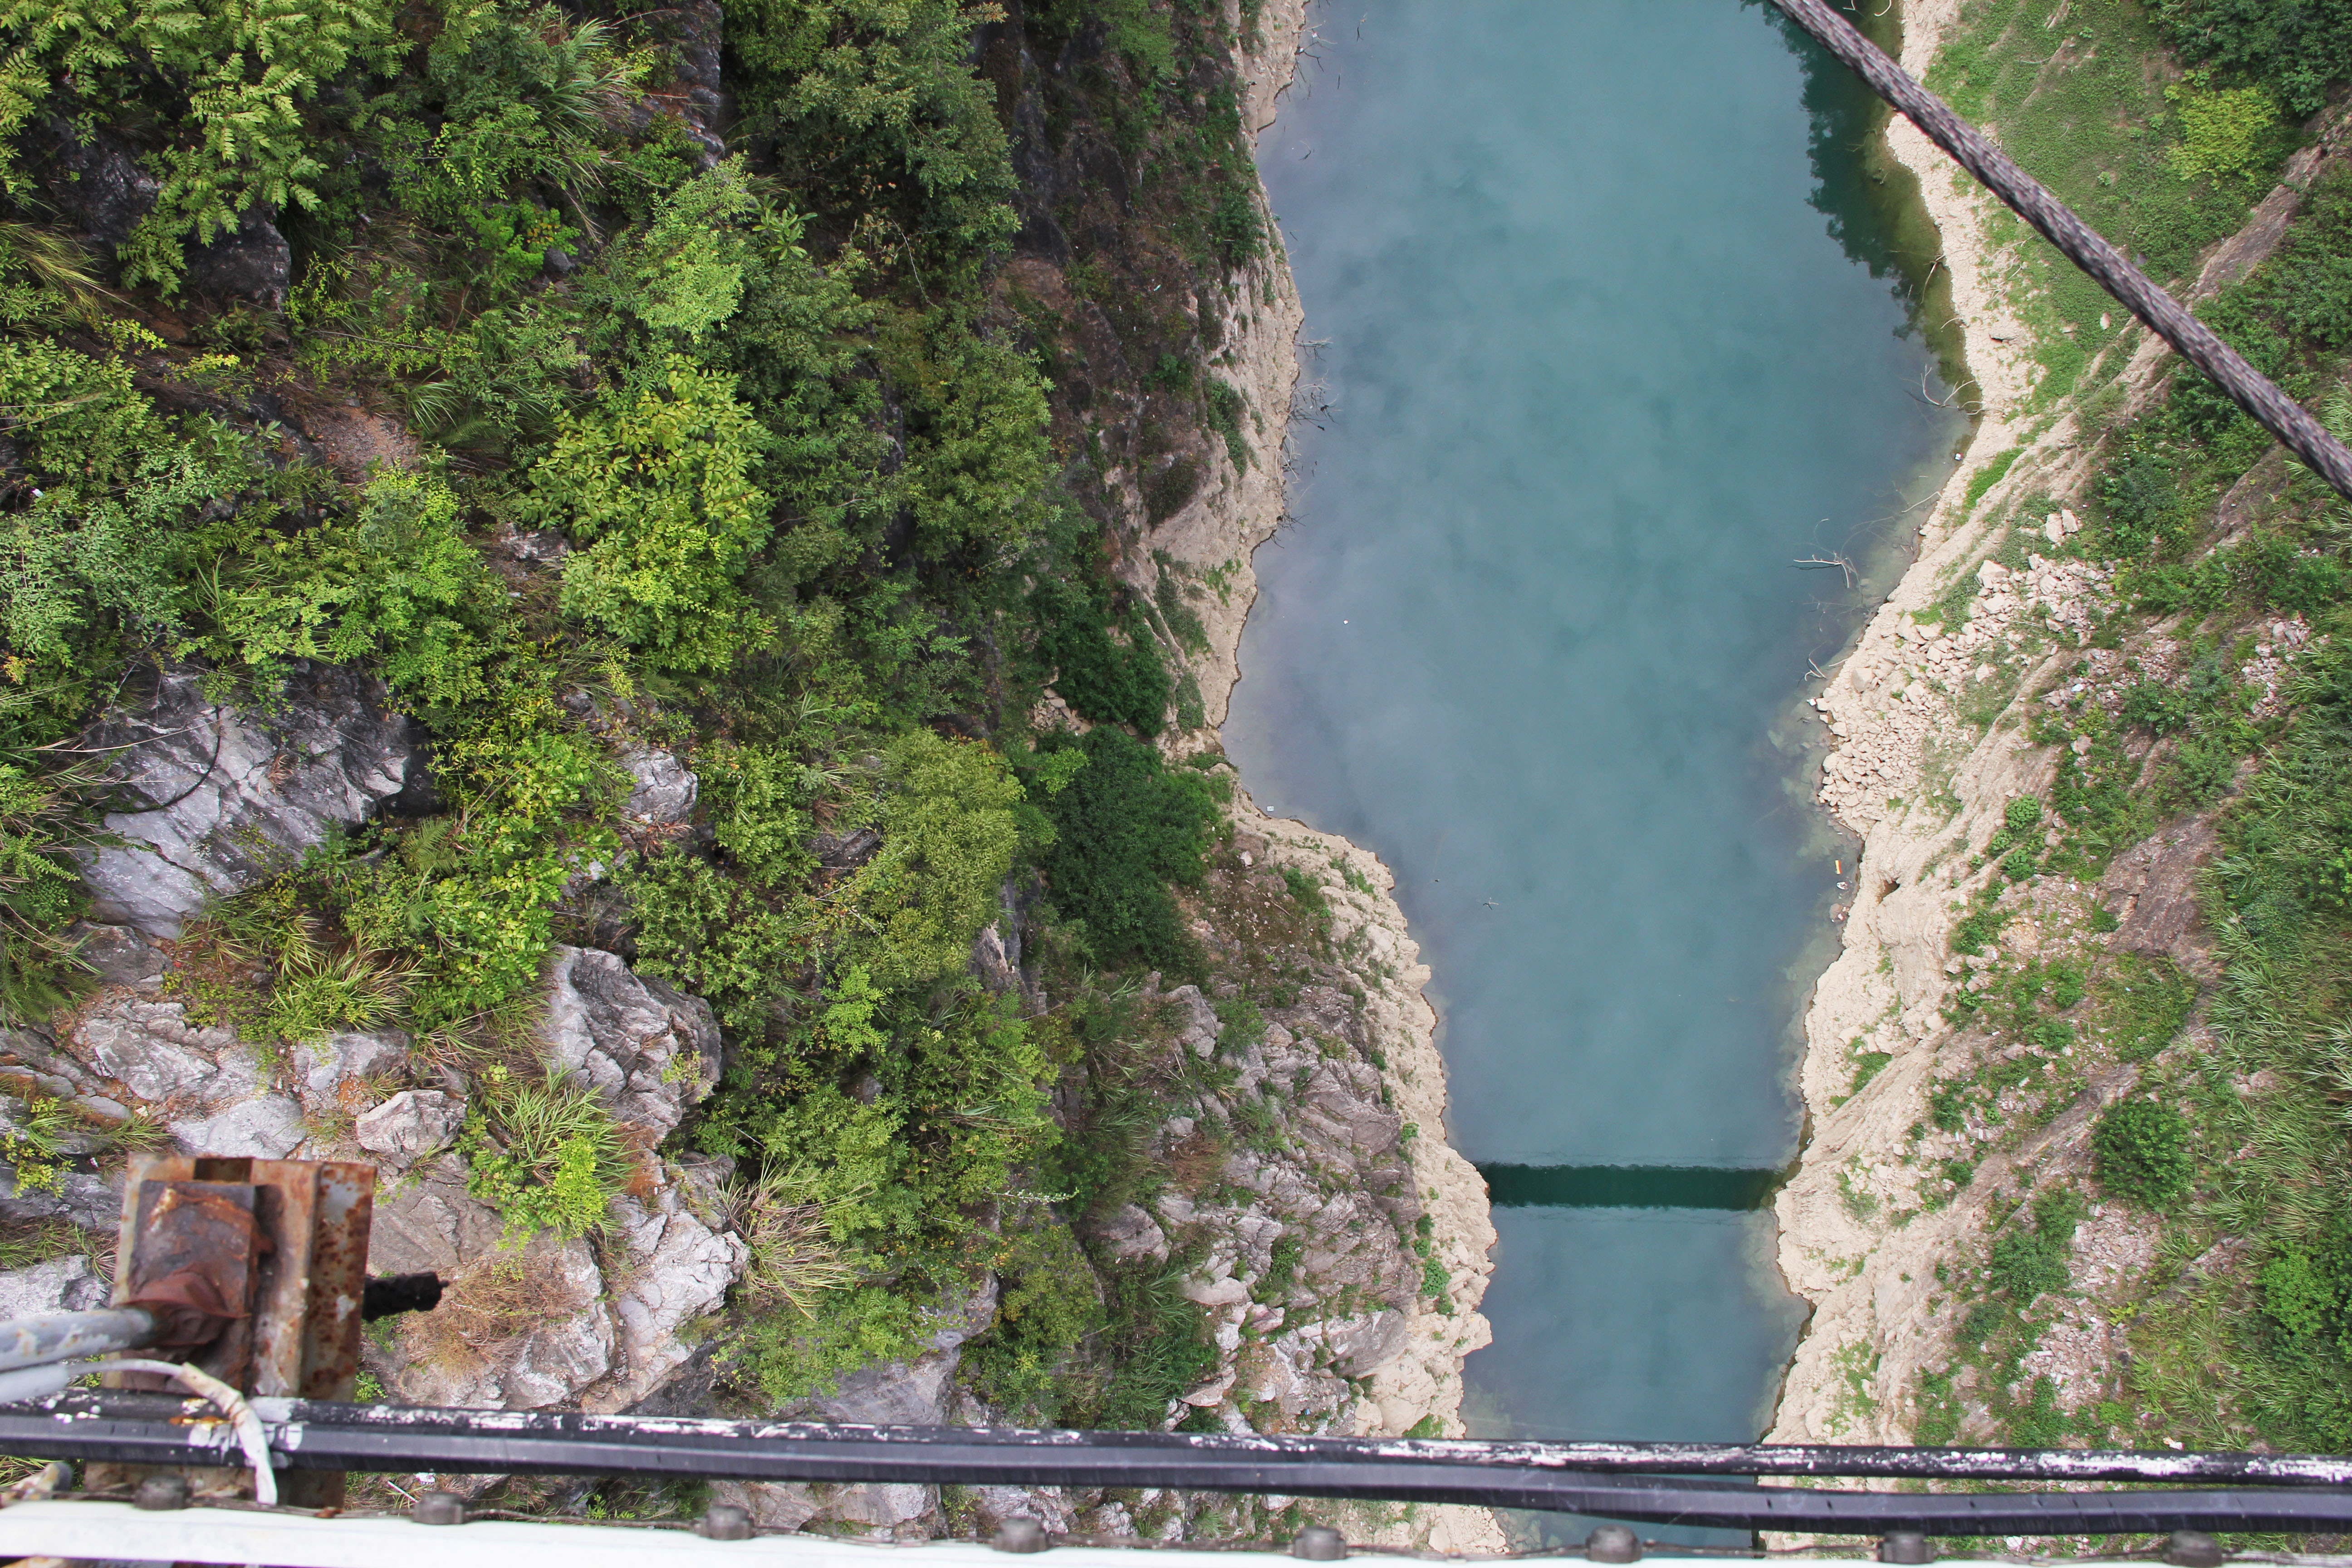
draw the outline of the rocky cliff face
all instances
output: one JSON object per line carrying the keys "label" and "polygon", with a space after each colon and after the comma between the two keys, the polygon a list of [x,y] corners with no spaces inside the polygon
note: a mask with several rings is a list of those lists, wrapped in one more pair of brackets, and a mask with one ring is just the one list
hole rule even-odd
{"label": "rocky cliff face", "polygon": [[333,827],[354,826],[409,789],[429,789],[417,735],[407,720],[392,711],[381,683],[346,668],[310,666],[295,671],[267,711],[213,700],[202,672],[183,668],[142,672],[128,700],[96,725],[85,743],[104,755],[126,805],[104,818],[122,846],[89,851],[83,871],[99,918],[168,938],[208,899],[245,890],[293,864]]}
{"label": "rocky cliff face", "polygon": [[[260,887],[341,826],[437,808],[418,731],[354,670],[300,666],[269,701],[221,700],[195,668],[152,671],[89,734],[120,787],[108,845],[84,858],[96,920],[79,933],[99,988],[46,1026],[0,1036],[0,1085],[194,1153],[370,1158],[382,1173],[370,1266],[380,1272],[435,1271],[451,1283],[442,1307],[371,1338],[365,1364],[388,1398],[447,1405],[706,1413],[730,1408],[711,1356],[751,1253],[729,1161],[661,1153],[719,1079],[723,1048],[713,1010],[597,946],[557,947],[543,968],[535,1016],[506,1058],[375,1030],[285,1044],[220,1000],[222,950],[198,923],[209,901]],[[1141,1037],[1192,1086],[1188,1104],[1151,1131],[1151,1152],[1173,1178],[1153,1196],[1097,1218],[1094,1238],[1114,1257],[1181,1266],[1181,1292],[1208,1314],[1215,1362],[1163,1418],[1236,1431],[1457,1434],[1461,1359],[1488,1337],[1478,1313],[1493,1237],[1477,1174],[1444,1142],[1444,1083],[1417,953],[1377,860],[1342,840],[1265,816],[1235,791],[1232,836],[1184,910],[1209,962],[1204,985],[1148,984],[1136,1002]],[[1163,742],[1172,759],[1213,748],[1254,586],[1250,557],[1277,524],[1300,307],[1277,250],[1223,292],[1181,302],[1221,352],[1216,373],[1243,400],[1249,460],[1225,440],[1103,474],[1106,503],[1125,510],[1118,573],[1145,601],[1196,617],[1200,637],[1168,636],[1201,703]],[[541,1065],[600,1105],[622,1131],[632,1175],[590,1235],[518,1234],[479,1189],[481,1077]],[[993,1488],[944,1500],[936,1487],[725,1486],[762,1523],[919,1538],[1016,1512],[1107,1535],[1229,1536],[1266,1527],[1223,1499]],[[998,1321],[1000,1282],[982,1271],[962,1300],[937,1309],[920,1353],[846,1372],[834,1387],[772,1413],[853,1422],[999,1422],[957,1375],[968,1343]],[[104,1293],[100,1256],[118,1203],[104,1179],[27,1165],[0,1195],[0,1219],[86,1228],[89,1251],[0,1276],[0,1302],[79,1305]],[[624,828],[650,841],[692,830],[699,781],[672,755],[616,734],[614,759],[632,777]],[[1274,0],[1235,58],[1249,131],[1269,124],[1303,34],[1305,0]],[[1454,1549],[1502,1543],[1483,1511],[1339,1510],[1352,1536]],[[1013,887],[1004,914],[975,944],[974,974],[1045,1008]],[[713,148],[721,103],[715,6],[688,15],[695,139]],[[1198,482],[1172,510],[1146,501],[1147,467],[1192,461]],[[85,219],[98,234],[143,189],[112,164]],[[824,864],[846,870],[874,855],[880,838],[867,828],[815,839]],[[1044,298],[1068,297],[1045,240],[1011,269]],[[276,253],[247,233],[216,268]],[[269,279],[220,285],[261,299]]]}
{"label": "rocky cliff face", "polygon": [[[709,1162],[667,1163],[647,1152],[597,1239],[516,1238],[496,1210],[472,1194],[457,1142],[472,1088],[467,1071],[418,1051],[405,1035],[344,1033],[280,1048],[245,1038],[232,1024],[209,1020],[173,944],[127,927],[91,927],[84,952],[105,954],[107,982],[51,1028],[14,1030],[0,1044],[0,1082],[67,1104],[100,1123],[156,1128],[184,1152],[233,1157],[363,1158],[381,1173],[369,1266],[377,1273],[434,1270],[454,1285],[443,1309],[370,1344],[366,1363],[390,1394],[411,1402],[457,1406],[622,1409],[646,1397],[688,1358],[682,1331],[719,1307],[748,1258]],[[716,1079],[719,1032],[706,1004],[634,975],[611,953],[558,948],[549,966],[547,1007],[538,1036],[548,1061],[600,1100],[640,1150],[651,1151]],[[70,1174],[46,1189],[14,1183],[5,1218],[62,1218],[102,1234],[113,1231],[120,1205],[107,1183]],[[88,1291],[47,1264],[0,1279],[0,1290]]]}

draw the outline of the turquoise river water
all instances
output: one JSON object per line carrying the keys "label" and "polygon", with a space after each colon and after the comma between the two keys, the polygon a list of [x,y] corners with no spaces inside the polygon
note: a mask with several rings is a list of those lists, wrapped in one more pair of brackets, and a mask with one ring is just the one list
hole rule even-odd
{"label": "turquoise river water", "polygon": [[[1727,0],[1355,0],[1316,10],[1321,37],[1258,152],[1307,310],[1306,380],[1288,525],[1256,558],[1261,584],[1224,742],[1262,806],[1348,836],[1385,858],[1435,982],[1456,1146],[1491,1173],[1500,1241],[1486,1309],[1496,1339],[1468,1362],[1472,1431],[1489,1436],[1752,1440],[1763,1432],[1803,1315],[1774,1268],[1769,1187],[1798,1150],[1797,1009],[1834,949],[1835,864],[1851,854],[1810,800],[1809,660],[1829,665],[1902,565],[1919,500],[1948,468],[1960,424],[1915,394],[1937,388],[1893,235],[1899,215],[1864,158],[1874,120],[1860,91],[1757,6]],[[1860,583],[1791,562],[1841,552],[1863,570]]]}

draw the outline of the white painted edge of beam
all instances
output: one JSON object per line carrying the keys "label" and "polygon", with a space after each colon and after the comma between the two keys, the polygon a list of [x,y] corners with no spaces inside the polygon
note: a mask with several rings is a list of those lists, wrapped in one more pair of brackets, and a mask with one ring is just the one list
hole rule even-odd
{"label": "white painted edge of beam", "polygon": [[[743,1542],[715,1542],[684,1531],[487,1519],[455,1526],[427,1526],[400,1516],[318,1518],[300,1513],[196,1507],[169,1511],[143,1511],[120,1502],[44,1500],[14,1504],[0,1511],[0,1558],[34,1557],[162,1563],[272,1564],[291,1568],[515,1568],[550,1563],[567,1568],[709,1568],[721,1563],[754,1568],[884,1568],[885,1558],[920,1554],[923,1568],[1010,1568],[1006,1555],[982,1542],[950,1541],[908,1543],[861,1542],[804,1533],[761,1536]],[[1072,1545],[1050,1550],[1051,1568],[1267,1568],[1294,1562],[1285,1554],[1229,1551],[1139,1550]],[[1769,1568],[1853,1568],[1853,1558],[1775,1556]],[[1944,1558],[1936,1568],[2016,1568],[2017,1561]],[[1661,1548],[1643,1560],[1670,1561],[1672,1548]],[[1368,1554],[1354,1561],[1376,1564],[1387,1556]]]}

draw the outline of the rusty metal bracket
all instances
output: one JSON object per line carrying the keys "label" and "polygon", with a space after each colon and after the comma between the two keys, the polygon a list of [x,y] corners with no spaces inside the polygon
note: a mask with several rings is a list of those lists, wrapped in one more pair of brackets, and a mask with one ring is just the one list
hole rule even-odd
{"label": "rusty metal bracket", "polygon": [[[375,1172],[372,1165],[352,1162],[286,1161],[151,1154],[132,1160],[124,1195],[114,1306],[146,1309],[165,1330],[156,1344],[246,1395],[348,1401],[356,1390]],[[330,1507],[341,1500],[341,1476],[313,1472],[280,1478],[287,1502]],[[204,1495],[250,1495],[251,1478],[243,1471],[194,1468],[184,1471],[192,1491]],[[152,1470],[146,1467],[94,1465],[89,1485],[100,1489],[130,1486]],[[163,1390],[169,1380],[145,1373],[110,1373],[105,1384],[128,1390]]]}

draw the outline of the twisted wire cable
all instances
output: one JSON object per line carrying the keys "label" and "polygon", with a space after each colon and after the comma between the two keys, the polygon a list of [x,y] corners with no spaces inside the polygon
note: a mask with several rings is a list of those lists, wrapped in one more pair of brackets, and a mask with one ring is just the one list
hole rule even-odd
{"label": "twisted wire cable", "polygon": [[2352,499],[2352,454],[2312,416],[2018,165],[1994,143],[1902,69],[1823,0],[1774,0],[1779,8],[1864,79],[1868,85],[2189,362],[2213,379],[2235,403],[2276,437],[2340,493]]}

